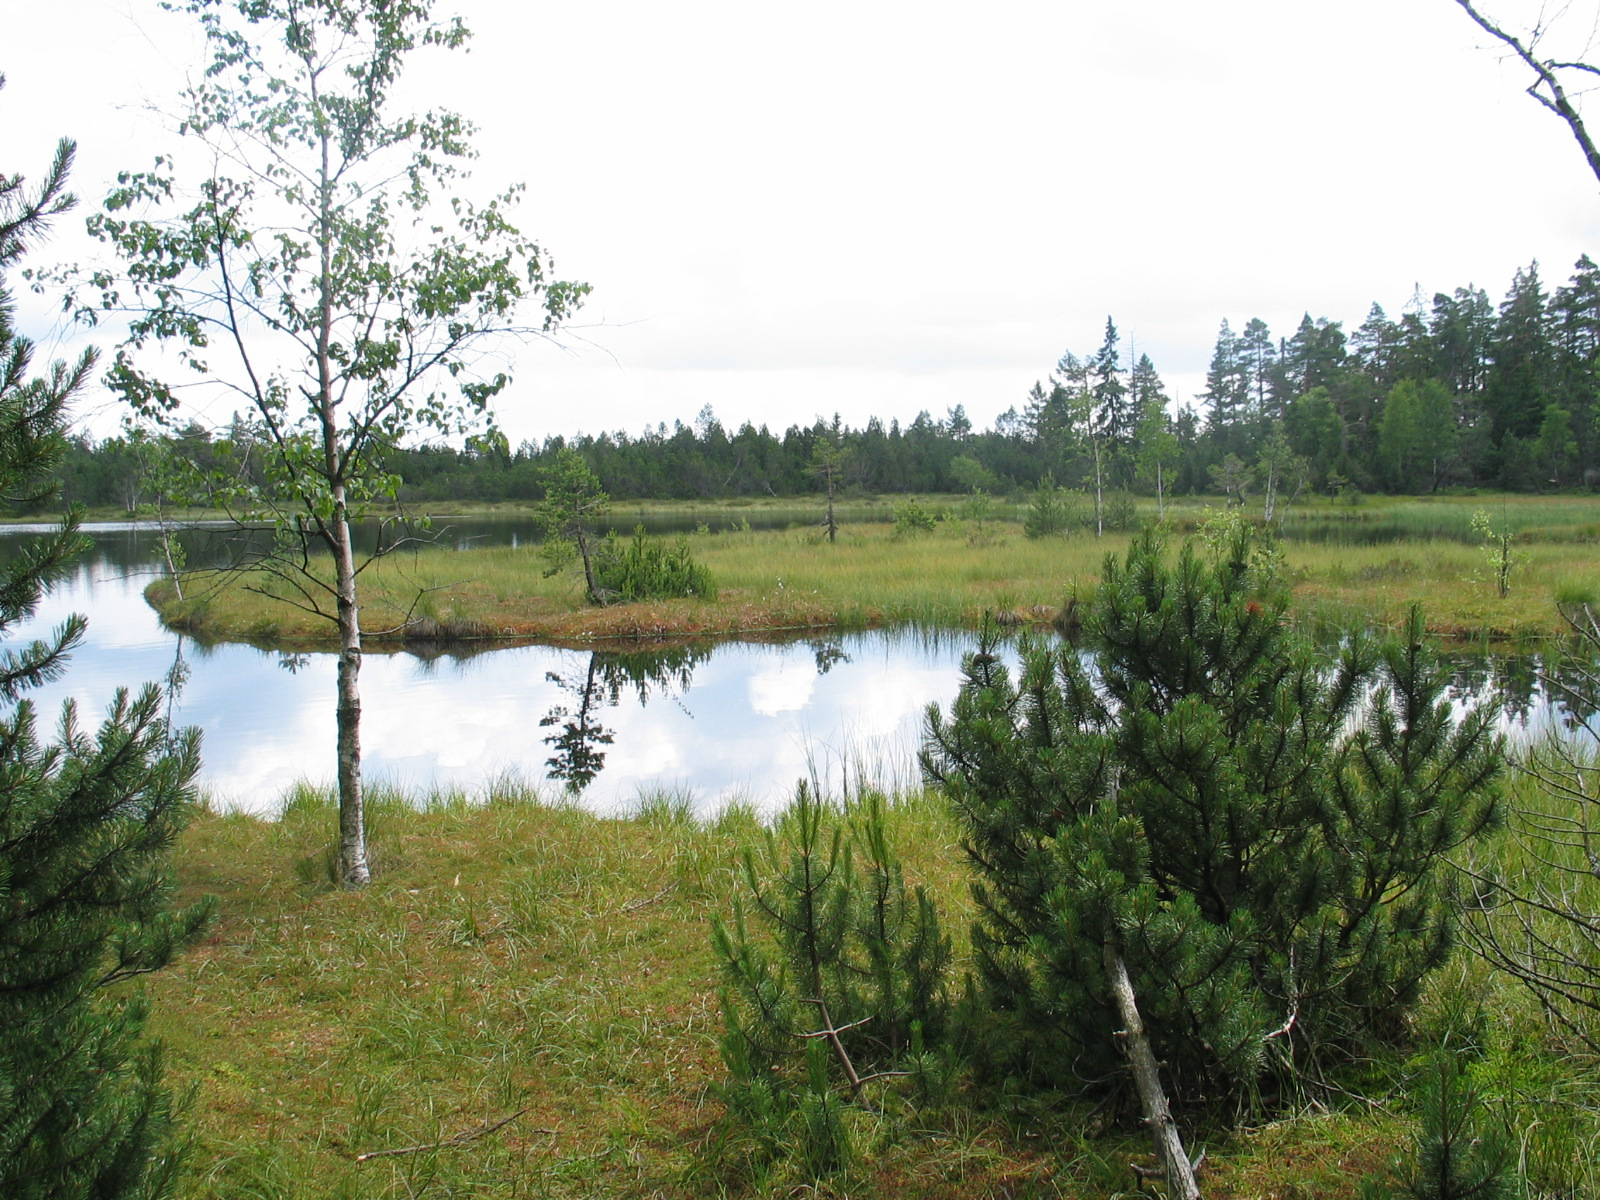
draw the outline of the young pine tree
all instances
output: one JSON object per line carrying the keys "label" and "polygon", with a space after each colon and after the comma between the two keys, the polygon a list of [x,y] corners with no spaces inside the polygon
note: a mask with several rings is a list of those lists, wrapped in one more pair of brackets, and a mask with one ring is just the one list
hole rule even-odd
{"label": "young pine tree", "polygon": [[964,823],[980,916],[973,932],[974,956],[1000,1031],[1001,1067],[1058,1087],[1119,1078],[1110,963],[1124,962],[1157,1058],[1185,1099],[1249,1099],[1270,1070],[1284,1083],[1330,1048],[1388,1034],[1451,945],[1451,916],[1440,868],[1443,856],[1496,821],[1500,749],[1487,714],[1470,711],[1455,721],[1442,697],[1447,677],[1424,645],[1416,617],[1401,641],[1375,650],[1358,637],[1327,657],[1289,627],[1270,549],[1241,521],[1220,532],[1209,556],[1187,543],[1172,562],[1155,533],[1138,539],[1122,561],[1108,559],[1087,625],[1092,662],[1068,645],[1026,640],[1014,675],[991,638],[967,661],[965,682],[948,715],[931,709],[924,770],[946,789]]}
{"label": "young pine tree", "polygon": [[1419,1119],[1413,1154],[1392,1163],[1387,1172],[1362,1181],[1360,1200],[1516,1200],[1525,1194],[1518,1177],[1515,1141],[1508,1127],[1490,1111],[1469,1076],[1470,1060],[1454,1047],[1442,1047],[1430,1054],[1416,1085]]}
{"label": "young pine tree", "polygon": [[768,831],[764,857],[747,850],[744,862],[745,894],[758,925],[752,930],[743,902],[736,903],[732,923],[713,922],[713,948],[723,968],[724,1058],[730,1077],[722,1090],[732,1119],[769,1159],[793,1154],[810,1178],[833,1173],[847,1166],[852,1152],[842,1104],[868,1101],[867,1089],[887,1088],[893,1078],[908,1075],[925,1085],[926,1050],[947,1042],[950,1012],[946,978],[952,952],[924,888],[908,888],[888,839],[882,797],[865,794],[846,823],[804,784],[776,831]]}
{"label": "young pine tree", "polygon": [[[26,691],[58,675],[86,623],[74,616],[46,638],[0,653],[0,1195],[9,1200],[143,1200],[168,1193],[178,1165],[170,1099],[161,1082],[160,1049],[141,1035],[147,1007],[127,980],[165,965],[205,924],[209,906],[174,910],[166,855],[191,806],[199,743],[193,730],[173,736],[162,719],[162,696],[153,686],[132,697],[120,691],[98,730],[84,730],[69,704],[53,741],[42,738]],[[53,492],[52,468],[62,452],[66,405],[92,368],[93,354],[31,376],[31,345],[15,332],[11,299],[0,285],[0,494],[10,503],[42,501]],[[73,146],[64,140],[42,185],[31,190],[20,176],[0,175],[0,272],[13,263],[49,220],[73,203],[65,188]],[[0,568],[0,632],[32,614],[45,588],[68,572],[81,540],[72,517]]]}

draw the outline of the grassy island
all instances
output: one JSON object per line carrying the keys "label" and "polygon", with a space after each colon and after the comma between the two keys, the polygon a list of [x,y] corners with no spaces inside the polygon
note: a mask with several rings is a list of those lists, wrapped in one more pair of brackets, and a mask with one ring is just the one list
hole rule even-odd
{"label": "grassy island", "polygon": [[[1106,555],[1126,549],[1127,533],[1027,539],[1014,521],[993,521],[978,529],[958,520],[941,521],[932,531],[907,535],[887,522],[846,524],[833,546],[807,525],[773,531],[738,527],[742,508],[693,509],[703,531],[689,536],[694,557],[709,568],[720,591],[715,601],[674,600],[595,607],[584,602],[581,580],[572,572],[546,579],[536,548],[407,551],[379,561],[362,576],[364,632],[373,647],[430,639],[536,639],[553,642],[719,635],[744,636],[806,628],[855,629],[886,625],[975,626],[990,612],[1016,623],[1048,623],[1074,601],[1088,598]],[[1556,603],[1600,596],[1600,502],[1587,497],[1460,497],[1363,504],[1303,506],[1290,513],[1283,546],[1298,619],[1336,629],[1356,623],[1396,627],[1412,602],[1423,602],[1430,631],[1453,639],[1536,639],[1564,629]],[[263,575],[195,573],[185,580],[182,600],[170,580],[153,583],[146,594],[168,624],[208,640],[243,641],[306,649],[333,645],[332,625],[295,605],[296,595]],[[1508,594],[1500,595],[1481,540],[1470,531],[1471,516],[1483,509],[1514,531]],[[1192,531],[1218,510],[1195,503],[1167,510],[1176,533]]]}

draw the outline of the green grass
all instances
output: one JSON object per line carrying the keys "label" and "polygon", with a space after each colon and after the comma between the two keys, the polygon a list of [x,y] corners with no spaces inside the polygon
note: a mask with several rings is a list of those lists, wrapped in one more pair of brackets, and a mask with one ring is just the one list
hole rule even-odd
{"label": "green grass", "polygon": [[[506,779],[480,795],[408,796],[381,786],[371,790],[371,842],[377,880],[363,893],[343,893],[330,884],[333,800],[320,788],[294,787],[277,821],[227,813],[201,816],[176,850],[183,892],[218,894],[221,917],[205,943],[148,982],[173,1084],[186,1095],[193,1145],[181,1196],[286,1198],[836,1196],[840,1197],[1131,1196],[1131,1161],[1150,1162],[1145,1135],[1082,1106],[969,1090],[909,1128],[863,1112],[852,1117],[865,1152],[850,1173],[816,1189],[782,1168],[756,1179],[728,1173],[718,1156],[718,979],[707,928],[740,888],[738,860],[763,827],[749,806],[696,820],[690,797],[672,792],[643,796],[631,817],[602,819]],[[1600,1071],[1563,1039],[1522,989],[1463,953],[1434,982],[1414,1025],[1418,1047],[1468,1023],[1481,1053],[1475,1075],[1515,1127],[1538,1196],[1600,1196]],[[1355,1068],[1341,1084],[1365,1096],[1289,1113],[1261,1126],[1203,1129],[1208,1197],[1354,1197],[1358,1179],[1408,1143],[1407,1082],[1417,1063],[1401,1052]],[[962,964],[971,903],[955,825],[935,795],[901,793],[889,806],[890,830],[910,881],[933,890]],[[1511,868],[1524,852],[1506,835],[1490,851]],[[496,1132],[469,1135],[519,1112]]]}
{"label": "green grass", "polygon": [[[555,640],[744,634],[817,627],[860,628],[883,625],[974,626],[990,611],[1005,611],[1039,624],[1052,619],[1071,596],[1089,597],[1105,556],[1125,549],[1128,534],[1027,539],[1013,522],[991,523],[983,535],[954,520],[925,535],[901,537],[883,523],[846,525],[833,545],[812,528],[701,533],[690,537],[695,557],[709,568],[720,590],[716,601],[678,600],[595,607],[585,604],[576,572],[545,579],[542,559],[531,549],[428,550],[391,556],[363,574],[363,624],[370,637],[382,639],[519,637]],[[1411,603],[1422,601],[1432,631],[1453,638],[1527,639],[1563,632],[1556,601],[1600,595],[1600,502],[1586,497],[1463,497],[1343,506],[1324,504],[1290,509],[1289,530],[1321,528],[1326,536],[1291,537],[1284,543],[1298,620],[1338,629],[1357,623],[1398,627]],[[331,623],[243,587],[244,576],[197,576],[187,581],[184,603],[161,581],[148,592],[169,623],[213,640],[242,640],[294,647],[327,646],[334,640]],[[1469,522],[1480,507],[1518,532],[1510,595],[1500,598]],[[1218,509],[1187,501],[1167,509],[1176,537],[1196,528]]]}

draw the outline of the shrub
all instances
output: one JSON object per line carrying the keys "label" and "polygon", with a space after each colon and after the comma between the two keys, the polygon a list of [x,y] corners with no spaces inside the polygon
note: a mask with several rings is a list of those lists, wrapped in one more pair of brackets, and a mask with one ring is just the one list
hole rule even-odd
{"label": "shrub", "polygon": [[923,888],[908,889],[887,838],[882,797],[866,794],[848,826],[803,784],[778,833],[766,831],[764,859],[747,850],[744,859],[745,895],[767,938],[752,933],[742,902],[736,902],[732,922],[713,921],[713,945],[724,972],[722,1051],[729,1078],[721,1088],[731,1121],[754,1157],[767,1160],[793,1156],[796,1167],[811,1179],[845,1170],[853,1157],[849,1116],[868,1089],[887,1088],[892,1077],[909,1077],[928,1090],[930,1074],[949,1073],[953,1060],[930,1052],[946,1043],[951,1016],[946,979],[951,952],[930,896]]}
{"label": "shrub", "polygon": [[595,580],[599,592],[617,596],[626,601],[683,597],[716,598],[716,587],[708,568],[694,561],[688,539],[681,537],[670,545],[647,537],[640,525],[630,541],[624,545],[612,532],[604,539],[595,556]]}
{"label": "shrub", "polygon": [[937,523],[938,516],[927,509],[913,496],[895,503],[893,510],[894,522],[894,536],[900,538],[933,531]]}
{"label": "shrub", "polygon": [[1183,1096],[1249,1099],[1269,1069],[1286,1085],[1327,1050],[1399,1033],[1404,1012],[1451,947],[1452,909],[1440,868],[1444,856],[1496,822],[1502,749],[1489,712],[1475,709],[1454,720],[1444,694],[1448,675],[1424,643],[1417,613],[1402,639],[1377,649],[1355,638],[1330,661],[1284,622],[1287,600],[1255,530],[1239,524],[1206,560],[1190,542],[1171,566],[1154,532],[1137,539],[1122,562],[1109,558],[1086,624],[1095,663],[1056,641],[1025,640],[1015,678],[989,636],[964,666],[965,680],[948,716],[932,709],[923,768],[953,799],[978,879],[974,955],[998,1028],[993,1046],[1006,1067],[1054,1085],[1116,1078],[1118,1016],[1109,994],[1108,948],[1125,958],[1153,1043]]}
{"label": "shrub", "polygon": [[1037,538],[1067,532],[1077,523],[1078,513],[1077,494],[1057,486],[1052,475],[1047,472],[1029,497],[1029,506],[1024,522],[1024,532],[1028,538]]}

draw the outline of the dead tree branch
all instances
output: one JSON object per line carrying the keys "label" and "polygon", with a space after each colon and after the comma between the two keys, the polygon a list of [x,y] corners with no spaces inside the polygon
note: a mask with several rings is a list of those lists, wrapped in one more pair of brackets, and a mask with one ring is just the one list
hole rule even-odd
{"label": "dead tree branch", "polygon": [[[523,1115],[527,1110],[521,1109],[497,1121],[459,1132],[438,1142],[367,1152],[355,1155],[354,1162],[364,1162],[379,1158],[409,1155],[465,1145],[495,1132]],[[552,1129],[540,1129],[533,1132],[554,1136],[556,1131]]]}
{"label": "dead tree branch", "polygon": [[1103,950],[1104,963],[1113,997],[1124,1027],[1116,1036],[1123,1041],[1144,1113],[1144,1122],[1149,1129],[1165,1174],[1169,1195],[1176,1200],[1202,1200],[1195,1176],[1196,1165],[1186,1154],[1160,1080],[1158,1065],[1140,1016],[1131,980],[1119,946],[1108,938]]}
{"label": "dead tree branch", "polygon": [[799,1034],[802,1039],[826,1039],[831,1047],[851,1089],[852,1098],[857,1097],[865,1084],[883,1078],[907,1076],[909,1071],[882,1071],[863,1076],[859,1075],[839,1035],[850,1030],[863,1026],[874,1018],[870,1016],[841,1027],[835,1027],[824,999],[809,999],[804,1002],[818,1006],[825,1026],[822,1030]]}
{"label": "dead tree branch", "polygon": [[1600,182],[1600,153],[1587,131],[1581,115],[1572,102],[1557,73],[1561,71],[1575,71],[1587,74],[1600,74],[1600,68],[1582,62],[1567,62],[1539,58],[1535,52],[1543,30],[1536,28],[1526,41],[1504,30],[1480,13],[1470,0],[1455,0],[1473,21],[1483,30],[1508,48],[1536,74],[1536,81],[1525,90],[1529,95],[1564,121],[1578,143],[1593,174]]}

